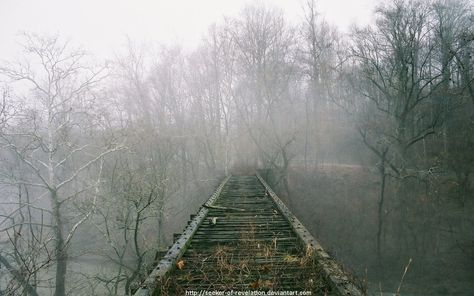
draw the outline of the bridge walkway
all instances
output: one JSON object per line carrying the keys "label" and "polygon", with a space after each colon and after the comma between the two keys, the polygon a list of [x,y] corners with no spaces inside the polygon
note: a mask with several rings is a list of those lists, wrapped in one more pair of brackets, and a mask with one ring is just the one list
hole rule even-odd
{"label": "bridge walkway", "polygon": [[136,295],[185,295],[187,291],[248,291],[252,290],[265,291],[290,291],[311,292],[311,295],[362,295],[336,263],[329,257],[304,227],[288,210],[260,176],[233,176],[225,180],[218,188],[215,193],[192,220],[183,233]]}

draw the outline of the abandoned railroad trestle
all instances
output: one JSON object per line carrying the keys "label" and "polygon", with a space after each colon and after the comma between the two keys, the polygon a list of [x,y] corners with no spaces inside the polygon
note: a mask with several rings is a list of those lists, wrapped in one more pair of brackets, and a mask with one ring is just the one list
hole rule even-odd
{"label": "abandoned railroad trestle", "polygon": [[251,176],[230,176],[223,181],[209,199],[193,217],[183,232],[134,295],[139,296],[166,295],[185,295],[186,291],[227,291],[231,290],[290,291],[308,291],[313,295],[350,295],[357,296],[363,294],[350,278],[330,256],[326,253],[315,239],[288,209],[259,174]]}

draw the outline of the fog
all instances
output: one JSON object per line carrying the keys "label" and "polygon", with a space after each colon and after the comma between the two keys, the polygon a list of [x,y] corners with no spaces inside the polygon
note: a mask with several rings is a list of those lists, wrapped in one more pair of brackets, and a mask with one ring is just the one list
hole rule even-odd
{"label": "fog", "polygon": [[[86,0],[74,3],[69,1],[49,0],[40,2],[32,0],[23,1],[5,0],[0,3],[0,15],[2,22],[0,29],[0,36],[3,45],[0,49],[0,55],[3,59],[14,57],[18,51],[18,34],[24,31],[47,34],[58,34],[104,59],[113,57],[114,52],[124,46],[127,36],[138,42],[146,42],[148,47],[156,43],[172,45],[179,44],[187,48],[196,48],[210,25],[221,22],[224,16],[236,16],[244,6],[253,3],[249,0],[238,0],[222,1],[216,0],[190,1],[186,0],[174,1],[163,1],[141,0],[135,1],[121,0],[117,1],[109,0],[96,1]],[[348,31],[352,24],[366,24],[372,20],[372,12],[376,1],[372,0],[359,1],[355,3],[342,0],[330,1],[318,1],[318,12],[343,31]],[[275,0],[273,1],[260,1],[261,4],[280,7],[289,21],[296,23],[302,18],[304,1]]]}
{"label": "fog", "polygon": [[474,20],[472,3],[466,0],[404,1],[205,1],[81,1],[73,4],[66,1],[5,1],[0,4],[0,91],[0,295],[132,295],[187,222],[226,175],[260,172],[294,213],[327,250],[353,277],[356,284],[368,295],[471,295],[474,288],[474,181]]}

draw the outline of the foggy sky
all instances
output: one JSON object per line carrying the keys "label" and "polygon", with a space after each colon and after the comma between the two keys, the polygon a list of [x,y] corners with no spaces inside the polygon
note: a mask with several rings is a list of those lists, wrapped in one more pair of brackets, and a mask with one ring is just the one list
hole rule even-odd
{"label": "foggy sky", "polygon": [[[17,34],[23,31],[38,33],[58,34],[91,51],[101,57],[108,57],[123,44],[127,36],[136,41],[143,42],[153,41],[168,44],[179,44],[191,48],[196,45],[212,23],[221,21],[224,15],[236,15],[246,3],[256,3],[249,0],[79,0],[0,0],[0,60],[9,59],[17,54]],[[317,0],[318,10],[327,20],[346,32],[353,23],[361,25],[369,23],[374,5],[381,0]],[[261,1],[283,9],[288,19],[293,23],[301,22],[303,0],[266,0]]]}

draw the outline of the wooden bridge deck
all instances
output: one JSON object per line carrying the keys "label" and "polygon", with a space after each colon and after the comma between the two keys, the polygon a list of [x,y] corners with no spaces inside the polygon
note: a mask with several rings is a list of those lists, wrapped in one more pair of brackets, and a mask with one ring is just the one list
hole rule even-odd
{"label": "wooden bridge deck", "polygon": [[339,267],[324,251],[299,221],[293,216],[260,176],[232,176],[224,181],[214,194],[193,219],[183,233],[149,277],[142,287],[135,295],[185,295],[187,291],[250,291],[254,290],[265,291],[301,291],[312,292],[306,295],[362,295]]}

